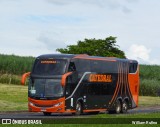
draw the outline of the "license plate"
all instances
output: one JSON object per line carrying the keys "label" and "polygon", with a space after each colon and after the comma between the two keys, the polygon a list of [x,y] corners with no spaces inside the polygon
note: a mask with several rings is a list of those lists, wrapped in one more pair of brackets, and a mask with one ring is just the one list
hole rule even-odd
{"label": "license plate", "polygon": [[44,112],[46,111],[46,108],[41,108],[41,111]]}

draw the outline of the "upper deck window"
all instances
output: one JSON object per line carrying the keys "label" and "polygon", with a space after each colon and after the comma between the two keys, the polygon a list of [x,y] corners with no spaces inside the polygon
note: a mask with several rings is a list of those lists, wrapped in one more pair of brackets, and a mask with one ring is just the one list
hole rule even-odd
{"label": "upper deck window", "polygon": [[90,72],[105,73],[116,73],[118,72],[117,63],[117,62],[108,61],[102,60],[91,60],[81,59],[77,59],[76,61],[75,59],[76,70],[80,72]]}

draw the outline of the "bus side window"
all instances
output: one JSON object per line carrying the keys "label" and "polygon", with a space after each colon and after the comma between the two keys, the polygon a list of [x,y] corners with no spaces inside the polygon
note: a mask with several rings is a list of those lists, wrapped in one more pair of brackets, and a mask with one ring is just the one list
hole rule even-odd
{"label": "bus side window", "polygon": [[68,70],[69,72],[76,71],[76,68],[74,62],[70,62]]}
{"label": "bus side window", "polygon": [[138,64],[136,63],[130,63],[129,69],[129,73],[135,73],[137,70]]}

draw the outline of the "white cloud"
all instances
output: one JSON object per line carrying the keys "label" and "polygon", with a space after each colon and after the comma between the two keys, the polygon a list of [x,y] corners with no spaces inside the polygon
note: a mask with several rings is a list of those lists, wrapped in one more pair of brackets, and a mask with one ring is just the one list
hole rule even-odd
{"label": "white cloud", "polygon": [[128,56],[132,58],[139,58],[145,61],[148,61],[149,59],[149,54],[151,51],[152,50],[147,48],[143,45],[142,45],[135,44],[131,45],[128,52]]}
{"label": "white cloud", "polygon": [[151,54],[150,54],[152,50],[151,49],[144,46],[145,45],[136,44],[132,44],[129,48],[126,53],[127,57],[127,58],[131,59],[135,59],[136,60],[141,64],[160,64],[160,62],[156,59],[151,57]]}

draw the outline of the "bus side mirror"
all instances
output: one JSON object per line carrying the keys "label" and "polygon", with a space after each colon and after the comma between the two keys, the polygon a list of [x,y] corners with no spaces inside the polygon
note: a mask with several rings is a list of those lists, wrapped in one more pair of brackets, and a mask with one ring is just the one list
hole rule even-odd
{"label": "bus side mirror", "polygon": [[26,80],[26,78],[30,76],[30,72],[26,72],[28,73],[24,73],[22,76],[21,80],[21,84],[24,85]]}
{"label": "bus side mirror", "polygon": [[73,73],[71,72],[69,72],[67,73],[62,76],[61,83],[61,84],[63,88],[66,84],[66,78],[71,74]]}

